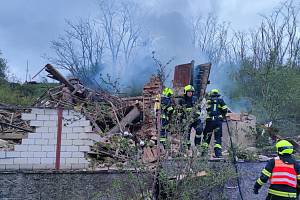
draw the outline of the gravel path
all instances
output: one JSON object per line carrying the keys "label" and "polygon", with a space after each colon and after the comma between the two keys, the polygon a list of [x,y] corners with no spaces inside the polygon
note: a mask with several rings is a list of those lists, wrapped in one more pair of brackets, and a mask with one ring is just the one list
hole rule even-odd
{"label": "gravel path", "polygon": [[[258,177],[259,177],[262,170],[265,166],[267,162],[246,163],[248,162],[244,163],[238,163],[238,169],[240,180],[241,187],[243,198],[245,200],[263,200],[266,198],[267,194],[267,190],[269,186],[269,184],[265,184],[259,191],[258,195],[254,194],[252,190],[255,182]],[[226,193],[229,200],[241,200],[236,181],[232,182],[234,183],[227,183],[225,189]]]}

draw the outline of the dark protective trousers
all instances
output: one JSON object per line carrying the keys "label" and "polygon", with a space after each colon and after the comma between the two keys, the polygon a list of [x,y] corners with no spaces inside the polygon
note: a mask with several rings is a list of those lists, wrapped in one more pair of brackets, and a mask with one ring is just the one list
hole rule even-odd
{"label": "dark protective trousers", "polygon": [[165,139],[167,138],[168,130],[168,126],[169,122],[166,118],[162,118],[161,121],[161,127],[160,136],[163,140],[163,138]]}
{"label": "dark protective trousers", "polygon": [[[195,141],[195,145],[200,145],[201,139],[201,134],[203,130],[203,124],[199,118],[198,120],[197,120],[191,124],[189,130],[189,134],[190,135],[191,129],[194,128],[196,132]],[[190,137],[190,136],[187,136],[189,137]]]}
{"label": "dark protective trousers", "polygon": [[212,135],[213,130],[214,132],[215,144],[215,148],[214,148],[216,157],[217,156],[221,156],[222,150],[221,152],[222,138],[222,121],[221,119],[218,119],[214,120],[206,120],[206,125],[203,133],[204,137],[204,142],[208,144],[210,143]]}
{"label": "dark protective trousers", "polygon": [[269,195],[266,197],[266,200],[297,200],[298,198],[299,197],[296,198],[282,197],[271,194],[267,194]]}

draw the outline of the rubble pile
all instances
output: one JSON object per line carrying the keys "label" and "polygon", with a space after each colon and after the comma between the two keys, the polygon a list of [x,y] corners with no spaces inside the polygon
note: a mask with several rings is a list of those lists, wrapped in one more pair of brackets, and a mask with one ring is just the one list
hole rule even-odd
{"label": "rubble pile", "polygon": [[[86,87],[76,78],[67,79],[57,70],[52,65],[48,64],[45,67],[49,77],[60,82],[59,86],[49,89],[31,106],[39,108],[56,108],[73,109],[81,113],[85,118],[91,122],[93,129],[92,131],[100,136],[100,141],[95,144],[88,153],[94,162],[96,167],[103,167],[115,165],[122,165],[133,159],[148,163],[156,161],[160,153],[158,146],[159,141],[158,132],[160,124],[159,120],[160,116],[159,107],[160,95],[163,85],[158,76],[152,76],[149,81],[143,88],[142,96],[130,97],[121,97],[113,95],[103,90],[94,90]],[[21,120],[21,113],[30,111],[30,108],[21,108],[0,104],[0,149],[13,150],[13,146],[26,136],[28,132],[35,132],[27,121]],[[255,117],[246,113],[229,113],[228,118],[230,129],[233,130],[234,142],[244,147],[248,147],[250,142],[254,143],[256,135],[252,135],[250,140],[248,133],[255,129],[256,123]],[[199,72],[195,80],[201,90],[200,96],[201,102],[201,110],[205,110],[205,90],[208,83],[208,78],[211,65],[198,66]],[[181,140],[175,133],[170,137],[171,149],[179,149]],[[223,129],[224,134],[223,143],[228,147],[229,134],[226,127],[224,124]],[[176,79],[190,82],[192,80],[190,72],[185,78],[180,76],[181,73],[177,73]],[[185,65],[181,71],[192,68],[192,63],[186,67]],[[297,149],[299,147],[298,143],[294,142]],[[204,120],[206,116],[201,116]],[[265,127],[266,130],[271,128]]]}
{"label": "rubble pile", "polygon": [[137,134],[144,139],[148,139],[157,140],[156,135],[157,135],[156,126],[156,116],[157,114],[155,108],[155,103],[159,102],[159,99],[158,94],[160,94],[162,89],[162,84],[160,80],[157,76],[152,76],[149,82],[144,86],[143,91],[143,103],[142,101],[143,109],[143,129]]}
{"label": "rubble pile", "polygon": [[29,111],[25,108],[21,108],[4,104],[0,104],[0,139],[3,140],[8,140],[11,144],[18,143],[22,138],[26,137],[27,133],[33,131],[28,122],[21,119],[21,114]]}
{"label": "rubble pile", "polygon": [[[82,85],[77,78],[67,79],[49,64],[44,67],[49,74],[48,77],[58,81],[62,84],[45,92],[34,104],[34,107],[54,108],[61,107],[74,109],[81,112],[87,119],[91,121],[93,127],[93,131],[99,134],[103,139],[95,145],[89,155],[102,165],[107,165],[107,163],[126,162],[130,156],[136,156],[130,153],[140,147],[149,146],[154,146],[157,141],[156,114],[154,109],[155,99],[161,90],[162,84],[159,78],[155,76],[151,77],[150,82],[145,85],[143,91],[143,96],[121,98],[110,94],[104,91],[96,91]],[[156,155],[148,156],[150,151],[143,151],[145,155],[138,155],[139,159],[142,159],[146,162],[156,160]],[[151,153],[156,150],[150,149]]]}

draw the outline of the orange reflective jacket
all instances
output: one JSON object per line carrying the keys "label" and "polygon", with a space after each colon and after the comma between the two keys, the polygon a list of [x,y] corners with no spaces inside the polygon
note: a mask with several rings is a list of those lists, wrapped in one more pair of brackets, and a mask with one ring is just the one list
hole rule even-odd
{"label": "orange reflective jacket", "polygon": [[297,174],[294,167],[294,164],[289,164],[285,163],[278,157],[275,158],[275,164],[272,173],[271,180],[270,178],[271,185],[274,184],[287,185],[292,187],[295,188],[297,187]]}

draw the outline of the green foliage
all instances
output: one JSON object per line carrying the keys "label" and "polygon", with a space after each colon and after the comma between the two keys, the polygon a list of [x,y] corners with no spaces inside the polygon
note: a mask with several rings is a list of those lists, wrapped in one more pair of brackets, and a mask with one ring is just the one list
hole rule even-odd
{"label": "green foliage", "polygon": [[245,161],[256,161],[258,159],[258,155],[254,152],[248,150],[244,148],[238,147],[236,149],[236,157],[237,155],[238,159],[241,159]]}
{"label": "green foliage", "polygon": [[253,67],[253,63],[249,60],[244,62],[239,70],[233,73],[233,77],[235,81],[236,86],[232,94],[232,99],[244,99],[251,104],[251,109],[248,111],[254,114],[260,122],[269,121],[273,121],[274,127],[279,129],[282,134],[294,135],[300,132],[299,127],[297,127],[297,123],[299,123],[300,109],[300,69],[287,66],[273,66],[266,64],[259,68]]}
{"label": "green foliage", "polygon": [[46,91],[52,87],[56,86],[56,84],[32,84],[34,85],[27,84],[11,83],[4,81],[3,80],[0,84],[0,102],[2,103],[16,105],[28,106],[34,103],[35,100],[39,97]]}
{"label": "green foliage", "polygon": [[224,199],[223,189],[225,182],[232,178],[236,177],[236,175],[231,164],[227,162],[225,163],[209,163],[207,159],[203,157],[200,158],[194,157],[191,158],[174,160],[159,170],[159,199],[188,199],[186,200],[195,199]]}
{"label": "green foliage", "polygon": [[[6,78],[7,67],[8,69],[7,65],[7,61],[3,58],[0,57],[0,82],[1,81],[5,80],[7,77]],[[2,55],[1,50],[0,52],[0,56]]]}
{"label": "green foliage", "polygon": [[270,138],[269,134],[265,132],[266,133],[262,134],[264,129],[260,126],[257,126],[256,129],[256,147],[260,149],[262,149],[268,146],[276,146],[272,144],[271,145],[269,138]]}

